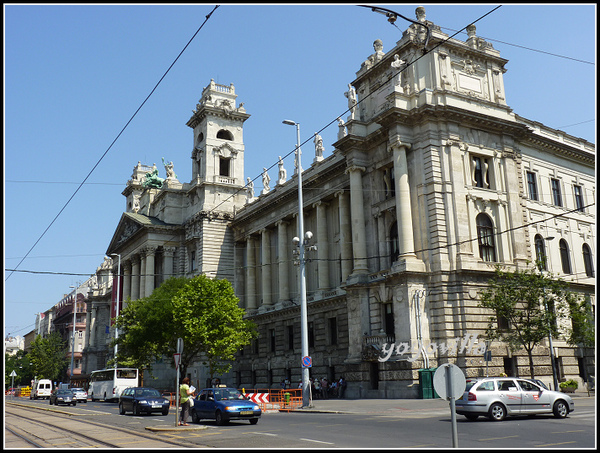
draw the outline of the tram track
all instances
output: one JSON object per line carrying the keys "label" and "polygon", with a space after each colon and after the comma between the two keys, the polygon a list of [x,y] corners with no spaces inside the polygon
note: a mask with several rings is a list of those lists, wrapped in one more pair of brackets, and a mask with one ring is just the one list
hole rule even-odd
{"label": "tram track", "polygon": [[180,440],[161,437],[156,434],[148,434],[87,419],[81,420],[74,418],[72,414],[58,410],[51,410],[8,403],[5,406],[5,430],[27,443],[29,447],[39,448],[171,448],[184,447],[189,448],[189,443]]}

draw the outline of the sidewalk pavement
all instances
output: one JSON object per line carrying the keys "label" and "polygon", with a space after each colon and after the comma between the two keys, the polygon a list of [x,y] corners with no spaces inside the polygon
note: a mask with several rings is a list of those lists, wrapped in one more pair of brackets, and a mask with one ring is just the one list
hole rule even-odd
{"label": "sidewalk pavement", "polygon": [[[303,412],[310,413],[337,413],[360,414],[380,414],[390,416],[409,416],[413,417],[426,416],[436,413],[441,413],[449,411],[449,401],[439,398],[429,399],[346,399],[330,398],[313,400],[311,407],[297,409],[292,411],[299,413]],[[577,392],[568,394],[576,400],[579,398],[596,398],[593,391],[590,397],[586,392]]]}

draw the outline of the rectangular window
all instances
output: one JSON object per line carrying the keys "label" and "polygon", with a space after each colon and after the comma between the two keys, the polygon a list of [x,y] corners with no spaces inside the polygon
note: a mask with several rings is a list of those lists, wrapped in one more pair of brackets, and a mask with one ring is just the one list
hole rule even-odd
{"label": "rectangular window", "polygon": [[538,195],[536,179],[536,174],[533,172],[527,172],[527,182],[529,194],[529,198],[532,200],[538,201]]}
{"label": "rectangular window", "polygon": [[583,212],[585,211],[584,205],[583,194],[582,186],[578,185],[574,185],[574,193],[576,208],[578,211]]}
{"label": "rectangular window", "polygon": [[337,333],[338,335],[337,328],[337,318],[333,317],[328,319],[329,329],[329,344],[332,345],[337,345],[338,338]]}
{"label": "rectangular window", "polygon": [[275,352],[276,341],[275,330],[276,329],[271,329],[269,330],[270,344],[270,350],[271,352]]}
{"label": "rectangular window", "polygon": [[563,205],[562,201],[562,197],[560,185],[560,180],[552,178],[551,181],[551,185],[553,200],[553,204],[556,206],[562,207]]}
{"label": "rectangular window", "polygon": [[315,345],[314,325],[314,322],[308,322],[308,338],[309,348],[313,348]]}
{"label": "rectangular window", "polygon": [[472,157],[472,183],[475,187],[484,188],[490,188],[489,177],[489,165],[486,159],[479,157]]}
{"label": "rectangular window", "polygon": [[291,326],[287,326],[288,347],[289,350],[293,350],[294,348],[294,329],[293,325],[289,325]]}
{"label": "rectangular window", "polygon": [[225,158],[221,157],[219,163],[219,175],[222,176],[229,177],[230,175],[230,159]]}
{"label": "rectangular window", "polygon": [[196,270],[196,252],[194,251],[192,251],[190,257],[190,266],[192,271]]}

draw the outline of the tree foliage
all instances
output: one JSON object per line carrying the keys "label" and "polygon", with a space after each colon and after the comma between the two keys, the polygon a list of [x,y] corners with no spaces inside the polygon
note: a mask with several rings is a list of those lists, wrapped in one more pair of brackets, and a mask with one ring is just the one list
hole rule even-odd
{"label": "tree foliage", "polygon": [[130,303],[122,310],[116,322],[119,329],[118,348],[118,363],[151,371],[152,365],[160,357],[167,357],[173,360],[173,356],[176,352],[178,338],[183,338],[184,348],[180,363],[182,375],[184,375],[189,365],[196,360],[205,360],[211,376],[228,371],[231,366],[230,362],[237,351],[256,336],[254,324],[243,319],[244,310],[238,307],[238,300],[235,296],[231,284],[225,280],[214,280],[202,275],[191,279],[181,278],[172,278],[166,281],[148,297]]}
{"label": "tree foliage", "polygon": [[34,376],[47,379],[56,380],[60,379],[66,371],[69,360],[67,357],[67,344],[63,340],[58,332],[52,332],[48,337],[37,336],[31,344],[31,349],[28,355]]}
{"label": "tree foliage", "polygon": [[[565,340],[572,345],[582,344],[589,345],[590,335],[593,343],[593,326],[590,322],[586,307],[580,296],[570,291],[567,283],[546,273],[542,273],[535,269],[518,270],[514,272],[506,272],[497,266],[494,277],[489,281],[488,287],[481,291],[479,306],[494,311],[494,315],[489,318],[486,334],[488,339],[506,342],[513,351],[524,348],[528,356],[531,377],[534,378],[533,349],[551,334],[554,339],[564,333]],[[564,332],[559,332],[558,325],[571,317],[572,327],[566,328]],[[501,319],[508,322],[507,328],[501,328]]]}
{"label": "tree foliage", "polygon": [[7,386],[12,385],[13,381],[12,377],[10,377],[11,372],[15,371],[17,375],[14,378],[14,382],[15,386],[24,385],[29,385],[34,376],[33,371],[33,365],[31,364],[29,355],[20,349],[13,355],[5,354],[5,385]]}

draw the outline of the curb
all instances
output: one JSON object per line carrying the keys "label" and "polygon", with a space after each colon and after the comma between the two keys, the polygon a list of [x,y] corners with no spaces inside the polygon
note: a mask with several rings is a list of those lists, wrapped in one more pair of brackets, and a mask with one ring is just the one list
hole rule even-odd
{"label": "curb", "polygon": [[193,426],[161,426],[145,427],[145,429],[154,432],[166,432],[171,431],[169,432],[184,431],[192,431],[203,430],[208,429],[208,426],[198,425]]}

